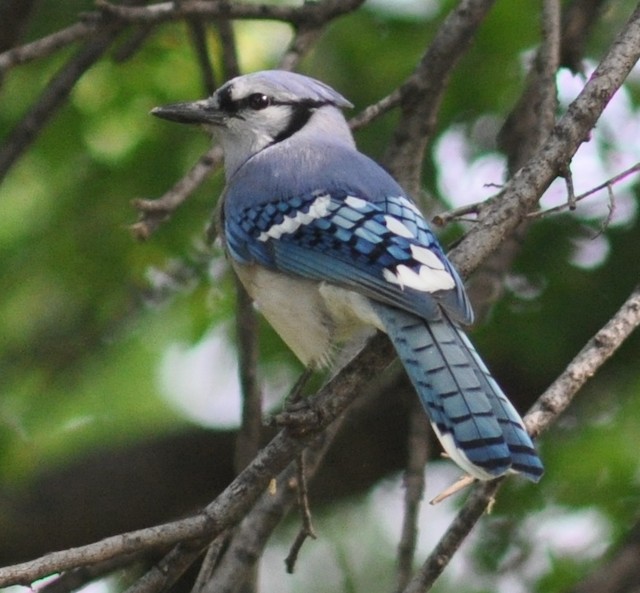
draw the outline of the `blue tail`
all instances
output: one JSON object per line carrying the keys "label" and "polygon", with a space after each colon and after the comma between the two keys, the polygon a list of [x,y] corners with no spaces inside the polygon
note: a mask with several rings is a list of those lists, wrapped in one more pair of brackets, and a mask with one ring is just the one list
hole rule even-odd
{"label": "blue tail", "polygon": [[521,473],[536,483],[543,474],[543,467],[518,413],[497,384],[462,330],[444,316],[439,320],[428,322],[412,314],[378,303],[372,303],[383,324],[429,416],[431,423],[446,451],[462,468],[473,476],[484,480],[497,477],[510,470]]}

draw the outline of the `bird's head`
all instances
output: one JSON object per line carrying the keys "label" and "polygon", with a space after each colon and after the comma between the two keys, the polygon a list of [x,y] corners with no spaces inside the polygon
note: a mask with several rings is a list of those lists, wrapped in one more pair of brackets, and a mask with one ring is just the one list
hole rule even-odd
{"label": "bird's head", "polygon": [[353,106],[345,98],[324,83],[306,76],[286,71],[269,70],[238,77],[225,83],[209,98],[197,101],[180,103],[154,108],[151,113],[156,116],[179,123],[200,124],[220,138],[225,154],[225,162],[228,176],[250,157],[264,149],[301,133],[333,136],[336,141],[343,140],[352,144],[351,136],[340,109]]}

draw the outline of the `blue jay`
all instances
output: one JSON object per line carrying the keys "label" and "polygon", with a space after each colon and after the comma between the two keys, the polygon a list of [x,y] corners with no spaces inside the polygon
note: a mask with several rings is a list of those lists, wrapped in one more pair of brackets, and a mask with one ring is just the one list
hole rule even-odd
{"label": "blue jay", "polygon": [[154,108],[152,114],[175,122],[201,124],[220,139],[225,157],[226,186],[222,197],[220,231],[233,268],[267,320],[304,364],[318,369],[329,364],[335,347],[364,326],[376,328],[388,334],[447,454],[472,477],[485,481],[512,471],[538,482],[544,470],[520,417],[497,384],[459,326],[472,322],[473,314],[460,277],[450,263],[418,208],[393,178],[375,162],[358,151],[341,109],[352,105],[328,85],[300,74],[273,70],[237,77],[224,84],[209,99]]}

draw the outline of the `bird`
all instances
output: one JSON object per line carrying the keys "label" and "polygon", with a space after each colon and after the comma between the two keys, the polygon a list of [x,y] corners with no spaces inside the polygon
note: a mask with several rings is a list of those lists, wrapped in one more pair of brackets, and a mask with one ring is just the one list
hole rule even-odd
{"label": "bird", "polygon": [[489,480],[514,472],[536,483],[545,471],[521,417],[496,382],[461,327],[473,322],[473,313],[464,285],[414,201],[382,166],[358,150],[343,111],[353,105],[328,84],[301,74],[280,70],[265,70],[239,76],[224,83],[209,98],[157,107],[150,112],[157,117],[184,124],[198,124],[218,139],[223,149],[226,184],[222,193],[217,223],[224,247],[233,269],[262,314],[303,364],[312,370],[330,366],[338,346],[366,327],[387,333],[447,455],[474,480]]}

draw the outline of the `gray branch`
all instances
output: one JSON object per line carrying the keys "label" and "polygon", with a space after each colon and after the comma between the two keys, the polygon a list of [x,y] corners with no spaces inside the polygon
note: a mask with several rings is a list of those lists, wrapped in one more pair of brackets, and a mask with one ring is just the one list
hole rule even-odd
{"label": "gray branch", "polygon": [[594,72],[580,94],[571,104],[564,115],[554,127],[549,137],[537,152],[514,176],[497,197],[489,201],[481,208],[478,222],[459,245],[450,253],[450,258],[463,275],[467,275],[477,268],[485,258],[497,248],[505,237],[509,236],[528,213],[534,209],[541,196],[555,178],[569,167],[571,160],[581,144],[589,138],[589,134],[611,98],[623,83],[640,56],[640,7],[638,7]]}

